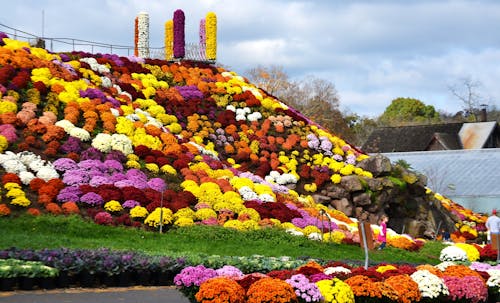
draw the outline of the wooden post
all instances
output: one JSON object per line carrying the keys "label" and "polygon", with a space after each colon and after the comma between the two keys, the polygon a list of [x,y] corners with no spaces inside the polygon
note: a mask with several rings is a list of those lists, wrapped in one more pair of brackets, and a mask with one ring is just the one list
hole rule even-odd
{"label": "wooden post", "polygon": [[[369,251],[374,249],[373,233],[369,222],[359,222],[358,220],[358,229],[360,236],[360,245],[363,249],[364,247],[364,243],[366,240],[366,245]],[[362,231],[364,231],[364,235],[363,237]],[[360,225],[363,224],[363,226]]]}

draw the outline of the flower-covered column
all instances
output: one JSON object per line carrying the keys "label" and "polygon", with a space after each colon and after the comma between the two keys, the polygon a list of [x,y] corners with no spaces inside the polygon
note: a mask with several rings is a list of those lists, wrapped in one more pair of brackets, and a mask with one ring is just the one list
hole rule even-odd
{"label": "flower-covered column", "polygon": [[144,58],[148,58],[149,56],[149,17],[148,13],[144,12],[140,12],[137,17],[138,21],[138,40],[137,44],[138,52],[138,57]]}
{"label": "flower-covered column", "polygon": [[173,27],[173,20],[169,20],[165,22],[165,59],[168,60],[172,60],[173,58],[173,39],[174,34]]}
{"label": "flower-covered column", "polygon": [[185,55],[185,16],[182,10],[179,9],[174,12],[173,21],[174,40],[173,43],[173,52],[174,58],[183,58]]}
{"label": "flower-covered column", "polygon": [[201,19],[200,21],[199,30],[199,41],[200,49],[199,51],[201,56],[204,57],[206,56],[206,23],[205,19]]}
{"label": "flower-covered column", "polygon": [[138,57],[138,17],[136,17],[134,21],[135,21],[134,30],[134,56]]}
{"label": "flower-covered column", "polygon": [[206,16],[206,25],[205,23],[206,31],[206,59],[210,60],[214,60],[216,59],[217,47],[217,21],[216,14],[212,12],[209,12]]}

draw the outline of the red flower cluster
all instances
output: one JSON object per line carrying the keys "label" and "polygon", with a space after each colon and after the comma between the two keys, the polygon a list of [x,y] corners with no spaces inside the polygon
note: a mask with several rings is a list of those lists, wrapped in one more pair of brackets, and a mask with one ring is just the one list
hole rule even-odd
{"label": "red flower cluster", "polygon": [[291,222],[292,219],[302,217],[298,211],[288,208],[285,204],[277,202],[275,203],[270,203],[262,204],[257,201],[247,201],[243,204],[248,208],[252,208],[256,210],[260,215],[261,219],[272,218],[278,219],[281,223],[287,222]]}

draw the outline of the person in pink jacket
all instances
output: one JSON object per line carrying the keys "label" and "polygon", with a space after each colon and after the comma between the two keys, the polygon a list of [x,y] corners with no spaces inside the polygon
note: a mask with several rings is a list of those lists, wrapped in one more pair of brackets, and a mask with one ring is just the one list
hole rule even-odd
{"label": "person in pink jacket", "polygon": [[384,249],[386,245],[387,239],[387,228],[388,216],[386,215],[382,215],[382,216],[379,220],[380,230],[377,239],[381,244],[380,245],[378,248],[378,250]]}

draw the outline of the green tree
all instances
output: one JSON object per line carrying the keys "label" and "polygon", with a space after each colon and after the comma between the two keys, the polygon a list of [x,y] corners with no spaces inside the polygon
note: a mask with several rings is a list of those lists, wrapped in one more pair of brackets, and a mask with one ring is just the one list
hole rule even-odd
{"label": "green tree", "polygon": [[425,104],[420,100],[412,98],[395,98],[385,110],[383,114],[379,117],[379,122],[383,125],[395,126],[411,124],[422,124],[435,123],[440,121],[439,113],[435,110],[434,106]]}

